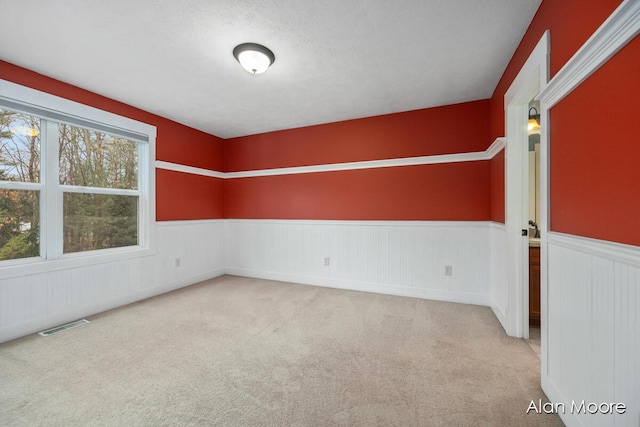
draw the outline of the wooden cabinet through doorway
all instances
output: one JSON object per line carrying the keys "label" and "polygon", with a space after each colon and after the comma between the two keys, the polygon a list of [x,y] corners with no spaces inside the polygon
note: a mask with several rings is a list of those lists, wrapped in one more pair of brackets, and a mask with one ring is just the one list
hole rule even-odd
{"label": "wooden cabinet through doorway", "polygon": [[529,247],[529,325],[533,327],[540,327],[540,247]]}

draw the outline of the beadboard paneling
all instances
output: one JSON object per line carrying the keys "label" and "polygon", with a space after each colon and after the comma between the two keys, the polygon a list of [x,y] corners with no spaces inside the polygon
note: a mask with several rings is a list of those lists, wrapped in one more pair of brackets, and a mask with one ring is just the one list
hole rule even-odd
{"label": "beadboard paneling", "polygon": [[490,261],[490,304],[496,316],[505,330],[508,330],[507,322],[508,302],[508,294],[507,265],[508,261],[507,252],[507,236],[504,224],[494,223],[489,223]]}
{"label": "beadboard paneling", "polygon": [[[562,419],[569,425],[597,426],[602,425],[637,426],[640,419],[640,369],[638,363],[640,346],[640,267],[628,263],[630,247],[620,247],[620,258],[616,257],[616,249],[612,244],[550,233],[549,241],[548,318],[547,372],[543,374],[543,386],[552,402],[565,402],[567,409]],[[571,401],[580,403],[583,399],[587,402],[621,402],[627,405],[626,415],[584,414],[570,414]]]}
{"label": "beadboard paneling", "polygon": [[[224,274],[224,260],[223,221],[163,222],[157,224],[157,246],[155,255],[127,260],[11,278],[0,281],[0,342],[5,341],[168,291],[219,275]],[[176,267],[175,261],[178,256],[181,260],[181,267]]]}
{"label": "beadboard paneling", "polygon": [[[490,254],[488,222],[366,221],[301,221],[257,220],[226,220],[225,225],[226,272],[230,274],[365,291],[484,305],[489,305],[489,276]],[[445,265],[453,266],[453,274],[445,277]],[[329,258],[329,265],[325,265],[325,258]]]}
{"label": "beadboard paneling", "polygon": [[615,384],[614,397],[617,401],[628,402],[629,416],[625,418],[624,422],[618,423],[619,426],[633,426],[640,425],[640,267],[620,263],[615,263],[615,293],[614,297],[615,305],[615,320],[614,329],[611,334],[615,334],[614,360],[615,372]]}

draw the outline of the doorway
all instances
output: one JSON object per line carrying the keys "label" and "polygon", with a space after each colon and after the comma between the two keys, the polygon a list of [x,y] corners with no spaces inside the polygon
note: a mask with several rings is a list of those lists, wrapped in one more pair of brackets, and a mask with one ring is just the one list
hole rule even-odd
{"label": "doorway", "polygon": [[[506,322],[505,329],[510,336],[529,339],[529,235],[530,231],[529,194],[529,142],[527,126],[529,118],[530,104],[547,83],[548,75],[549,32],[546,31],[532,52],[505,95],[506,128],[505,163],[505,199],[506,213],[505,224],[508,256],[507,269],[508,286]],[[545,211],[541,208],[539,221],[534,221],[542,236],[539,243],[541,254],[540,259],[541,271],[544,263],[544,233],[546,228]],[[545,119],[540,117],[541,135],[544,134]],[[542,147],[541,163],[544,163],[544,148]],[[545,338],[544,330],[541,330],[541,340]],[[541,177],[546,169],[541,167]],[[541,276],[541,286],[545,278]],[[544,325],[543,317],[540,322]]]}
{"label": "doorway", "polygon": [[528,142],[527,146],[528,186],[527,198],[528,212],[528,304],[528,338],[527,343],[540,359],[541,355],[541,335],[540,331],[541,315],[541,290],[540,235],[539,224],[541,220],[541,208],[540,197],[541,193],[540,142],[541,138],[540,101],[532,100],[528,106],[527,128]]}

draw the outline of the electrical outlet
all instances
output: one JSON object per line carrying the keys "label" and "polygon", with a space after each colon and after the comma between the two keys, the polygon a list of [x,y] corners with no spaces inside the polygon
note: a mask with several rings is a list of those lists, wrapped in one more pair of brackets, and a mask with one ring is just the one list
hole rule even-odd
{"label": "electrical outlet", "polygon": [[330,257],[325,257],[324,260],[324,266],[329,266],[330,264]]}
{"label": "electrical outlet", "polygon": [[454,268],[450,265],[445,265],[445,276],[452,276],[452,268]]}
{"label": "electrical outlet", "polygon": [[180,257],[176,257],[175,260],[175,267],[177,268],[181,267],[181,259]]}

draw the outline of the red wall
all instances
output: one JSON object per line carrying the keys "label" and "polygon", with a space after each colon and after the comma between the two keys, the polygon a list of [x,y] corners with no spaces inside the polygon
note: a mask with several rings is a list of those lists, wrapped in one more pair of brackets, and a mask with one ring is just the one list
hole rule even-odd
{"label": "red wall", "polygon": [[[130,106],[0,60],[0,78],[12,82],[146,123],[157,126],[156,159],[165,161],[212,170],[223,170],[223,141],[219,138]],[[216,218],[222,218],[222,191],[212,192],[208,189],[222,186],[216,178],[201,178],[195,187],[189,187],[195,182],[191,175],[162,172],[158,172],[156,211],[156,220]],[[189,193],[191,202],[182,204],[176,203],[176,198],[185,192]],[[170,186],[165,187],[169,182],[164,176],[172,176]],[[207,181],[206,185],[201,184],[203,180]],[[194,203],[195,199],[202,199]]]}
{"label": "red wall", "polygon": [[[504,135],[504,94],[544,31],[551,29],[551,76],[555,75],[619,4],[621,0],[580,1],[576,0],[544,0],[496,88],[491,100],[487,100],[249,136],[225,141],[152,114],[64,83],[0,61],[1,78],[158,126],[157,159],[213,170],[236,171],[482,151],[497,137]],[[504,152],[491,161],[223,180],[161,170],[157,174],[157,220],[217,218],[394,219],[447,220],[466,219],[504,221]],[[551,111],[551,230],[634,244],[640,243],[639,233],[630,228],[632,213],[637,211],[638,203],[630,186],[639,179],[632,165],[639,159],[630,128],[636,108],[632,94],[637,93],[638,57],[637,39]],[[580,128],[584,111],[597,118],[597,126],[589,130]]]}
{"label": "red wall", "polygon": [[[157,220],[179,220],[217,218],[295,218],[320,219],[455,220],[487,220],[491,214],[489,181],[491,166],[489,162],[467,162],[465,163],[404,167],[226,180],[158,169],[156,173],[156,194]],[[5,62],[0,62],[0,78],[154,125],[158,131],[156,149],[158,160],[213,170],[225,169],[223,158],[229,171],[295,166],[479,151],[485,150],[489,129],[489,105],[487,100],[263,134],[225,141],[155,115]]]}
{"label": "red wall", "polygon": [[640,140],[638,136],[638,97],[640,93],[640,37],[637,37],[550,111],[551,131],[550,142],[550,203],[551,207],[550,228],[554,231],[640,246],[640,228],[637,224],[640,213]]}
{"label": "red wall", "polygon": [[223,218],[223,180],[204,176],[160,169],[156,169],[156,202],[157,210],[162,213],[162,220],[185,220]]}
{"label": "red wall", "polygon": [[447,106],[372,117],[267,133],[231,139],[225,141],[225,153],[226,171],[239,171],[384,159],[482,151],[486,150],[489,131],[489,100],[484,100]]}
{"label": "red wall", "polygon": [[224,184],[225,218],[313,219],[338,220],[488,220],[490,215],[490,196],[489,191],[490,161],[475,161],[458,163],[399,167],[248,178],[226,180]]}
{"label": "red wall", "polygon": [[491,124],[490,131],[490,141],[505,135],[504,95],[545,31],[549,28],[551,41],[550,60],[551,79],[620,4],[622,0],[544,0],[538,10],[493,93],[490,103]]}
{"label": "red wall", "polygon": [[[225,218],[381,220],[488,220],[490,216],[490,161],[430,165],[233,179],[224,181]],[[488,100],[447,106],[268,133],[227,140],[225,148],[227,171],[237,171],[433,155],[485,151],[488,134]]]}
{"label": "red wall", "polygon": [[[528,29],[511,59],[496,88],[490,101],[490,142],[505,135],[504,95],[545,31],[550,29],[550,73],[552,78],[620,4],[621,0],[595,0],[586,2],[582,0],[544,0],[538,10]],[[492,220],[504,223],[504,175],[492,174]],[[498,160],[493,162],[494,169]],[[497,195],[502,194],[502,199]],[[590,103],[597,101],[593,99]]]}

